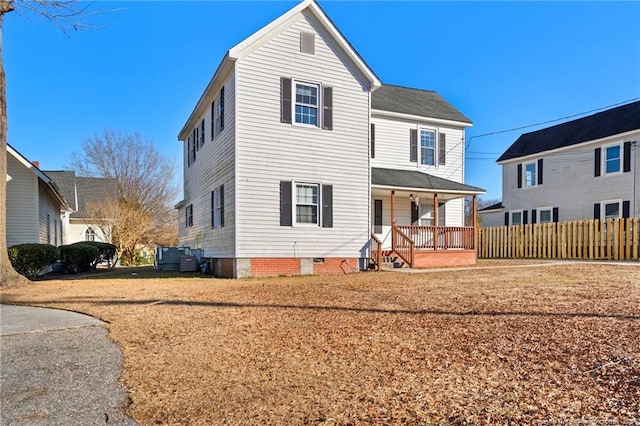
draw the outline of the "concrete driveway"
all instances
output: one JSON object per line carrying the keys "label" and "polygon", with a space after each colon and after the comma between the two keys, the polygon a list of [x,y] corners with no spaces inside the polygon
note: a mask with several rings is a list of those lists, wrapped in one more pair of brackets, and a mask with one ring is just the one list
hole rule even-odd
{"label": "concrete driveway", "polygon": [[66,311],[20,306],[0,305],[0,425],[71,425],[136,424],[133,420],[125,415],[123,409],[127,399],[126,393],[119,381],[122,369],[122,355],[119,347],[109,340],[104,323],[89,316]]}

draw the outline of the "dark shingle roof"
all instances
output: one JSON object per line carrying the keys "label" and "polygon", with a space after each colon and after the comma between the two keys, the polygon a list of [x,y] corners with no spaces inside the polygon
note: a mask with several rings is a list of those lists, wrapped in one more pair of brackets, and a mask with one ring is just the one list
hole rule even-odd
{"label": "dark shingle roof", "polygon": [[372,93],[372,109],[440,119],[462,122],[472,124],[471,120],[461,113],[434,91],[430,91],[383,84],[381,87]]}
{"label": "dark shingle roof", "polygon": [[116,199],[118,195],[117,180],[109,178],[81,177],[77,177],[73,171],[44,171],[60,188],[64,197],[69,203],[74,210],[69,217],[74,218],[85,218],[90,216],[86,211],[86,206],[89,203],[112,199]]}
{"label": "dark shingle roof", "polygon": [[417,171],[411,171],[391,169],[376,168],[372,168],[371,173],[371,177],[372,185],[377,185],[402,188],[433,190],[450,192],[452,191],[457,192],[484,193],[483,189],[456,182]]}
{"label": "dark shingle roof", "polygon": [[485,211],[501,209],[503,208],[502,202],[498,202],[498,203],[493,204],[483,208],[479,209],[480,212]]}
{"label": "dark shingle roof", "polygon": [[599,139],[633,130],[640,129],[640,100],[582,118],[521,135],[502,155],[497,161],[502,161],[529,155]]}

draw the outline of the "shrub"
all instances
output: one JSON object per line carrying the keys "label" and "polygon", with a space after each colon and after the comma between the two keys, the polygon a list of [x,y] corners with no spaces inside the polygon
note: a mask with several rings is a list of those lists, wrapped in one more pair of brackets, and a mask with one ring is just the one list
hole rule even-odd
{"label": "shrub", "polygon": [[9,258],[15,270],[19,273],[30,279],[34,279],[43,268],[54,263],[58,260],[59,253],[58,249],[54,246],[47,244],[28,243],[11,246],[8,249]]}
{"label": "shrub", "polygon": [[62,264],[68,273],[76,273],[90,270],[92,264],[99,255],[99,249],[92,245],[81,243],[76,243],[71,245],[66,245],[60,246],[60,259]]}
{"label": "shrub", "polygon": [[72,244],[72,246],[81,245],[89,245],[98,248],[98,255],[93,260],[90,265],[91,269],[95,269],[99,263],[106,261],[111,265],[115,261],[117,249],[115,245],[109,243],[101,242],[89,241],[84,242],[79,242]]}

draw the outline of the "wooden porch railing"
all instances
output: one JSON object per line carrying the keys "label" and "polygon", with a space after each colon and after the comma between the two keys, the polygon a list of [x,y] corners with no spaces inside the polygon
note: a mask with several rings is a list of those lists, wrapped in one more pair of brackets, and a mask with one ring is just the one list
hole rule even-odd
{"label": "wooden porch railing", "polygon": [[381,270],[382,254],[382,241],[376,237],[375,233],[371,233],[371,244],[370,248],[371,252],[370,257],[371,255],[371,260],[375,263],[377,272]]}
{"label": "wooden porch railing", "polygon": [[437,250],[459,249],[468,250],[474,250],[475,246],[474,227],[426,226],[403,225],[395,227],[415,243],[415,249],[422,250],[428,249]]}
{"label": "wooden porch railing", "polygon": [[392,249],[409,267],[413,266],[414,253],[415,249],[415,242],[408,236],[396,225],[392,225]]}

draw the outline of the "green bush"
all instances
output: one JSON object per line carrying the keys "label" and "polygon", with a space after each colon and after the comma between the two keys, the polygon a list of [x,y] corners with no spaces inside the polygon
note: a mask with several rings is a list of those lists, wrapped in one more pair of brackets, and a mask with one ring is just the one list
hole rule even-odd
{"label": "green bush", "polygon": [[98,248],[98,254],[94,260],[90,264],[91,269],[95,269],[99,263],[104,262],[108,262],[110,266],[115,263],[117,249],[115,245],[108,243],[92,241],[88,241],[84,242],[79,242],[72,244],[72,246],[81,245],[89,245]]}
{"label": "green bush", "polygon": [[59,254],[58,248],[48,244],[26,243],[12,246],[8,248],[9,258],[15,270],[19,273],[30,279],[34,279],[41,270],[57,261]]}
{"label": "green bush", "polygon": [[60,246],[60,259],[63,266],[68,273],[76,273],[86,271],[88,271],[99,254],[99,249],[92,245],[81,243],[76,243],[71,245],[66,245]]}

